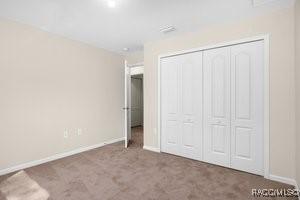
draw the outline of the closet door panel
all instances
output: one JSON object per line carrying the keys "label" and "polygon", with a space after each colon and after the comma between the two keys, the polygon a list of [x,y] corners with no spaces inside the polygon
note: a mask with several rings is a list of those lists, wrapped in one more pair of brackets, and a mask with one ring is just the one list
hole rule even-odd
{"label": "closet door panel", "polygon": [[180,58],[176,57],[168,57],[170,58],[165,58],[161,60],[161,78],[162,76],[161,83],[161,129],[162,133],[161,138],[161,151],[173,154],[180,155],[181,136],[181,122],[180,124],[181,119],[180,102],[180,94],[179,83],[181,62]]}
{"label": "closet door panel", "polygon": [[161,114],[162,120],[161,143],[162,151],[165,152],[193,159],[200,160],[202,157],[202,83],[202,52],[194,52],[196,53],[191,53],[162,59],[161,64]]}
{"label": "closet door panel", "polygon": [[264,65],[263,56],[264,55],[263,48],[263,41],[249,43],[233,46],[231,49],[232,53],[231,58],[232,62],[231,67],[231,92],[231,110],[232,114],[231,127],[231,166],[233,168],[257,174],[263,174],[263,84]]}
{"label": "closet door panel", "polygon": [[190,158],[200,160],[202,157],[202,96],[202,52],[193,53],[181,55],[182,64],[181,69],[181,91],[182,102],[181,107],[182,113],[181,117],[182,135],[181,155]]}
{"label": "closet door panel", "polygon": [[204,51],[204,124],[204,160],[208,162],[228,167],[230,164],[230,48],[224,47],[226,48],[221,48]]}

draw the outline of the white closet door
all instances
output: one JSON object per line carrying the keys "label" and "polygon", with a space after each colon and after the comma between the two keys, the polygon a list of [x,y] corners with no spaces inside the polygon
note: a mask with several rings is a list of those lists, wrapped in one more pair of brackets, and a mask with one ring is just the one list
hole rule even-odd
{"label": "white closet door", "polygon": [[181,61],[180,57],[169,57],[161,60],[161,151],[166,152],[171,154],[180,155],[180,149],[181,149],[180,145],[181,141],[180,134],[181,134],[180,125],[181,113],[179,109],[180,102],[180,89],[179,91],[180,81],[179,83]]}
{"label": "white closet door", "polygon": [[215,164],[228,167],[230,166],[230,47],[221,48],[204,51],[204,88],[204,161]]}
{"label": "white closet door", "polygon": [[263,56],[264,55],[263,48],[263,41],[255,42],[233,46],[231,49],[231,106],[232,119],[231,124],[231,167],[240,170],[262,175],[263,173],[263,84],[264,65]]}
{"label": "white closet door", "polygon": [[203,65],[202,58],[203,52],[197,52],[195,53],[186,54],[181,56],[182,60],[181,73],[181,112],[181,140],[181,155],[189,158],[198,160],[202,159],[202,112],[203,114],[202,105],[202,75]]}
{"label": "white closet door", "polygon": [[161,143],[162,151],[165,152],[198,160],[202,158],[202,52],[196,52],[162,59],[161,64],[161,97],[162,137]]}

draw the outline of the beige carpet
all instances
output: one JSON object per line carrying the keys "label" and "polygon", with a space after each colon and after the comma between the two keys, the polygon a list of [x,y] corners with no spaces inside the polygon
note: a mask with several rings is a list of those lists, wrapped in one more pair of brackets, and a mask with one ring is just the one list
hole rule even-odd
{"label": "beige carpet", "polygon": [[130,147],[143,148],[143,127],[141,126],[137,126],[139,127],[134,127],[130,130],[132,130],[131,136],[132,136],[129,146]]}
{"label": "beige carpet", "polygon": [[0,184],[0,190],[4,197],[8,200],[47,200],[49,196],[49,194],[46,190],[42,188],[23,171],[21,171],[8,178]]}
{"label": "beige carpet", "polygon": [[[251,196],[251,188],[293,188],[291,186],[267,180],[262,177],[221,167],[201,162],[162,153],[157,153],[146,151],[139,147],[133,145],[128,149],[124,149],[124,143],[117,143],[76,155],[31,168],[25,170],[29,176],[50,193],[50,200],[155,200],[249,200],[256,199]],[[276,198],[279,200],[296,200],[296,198]],[[0,182],[5,179],[11,175],[0,177]],[[273,198],[260,198],[264,200],[268,200]]]}

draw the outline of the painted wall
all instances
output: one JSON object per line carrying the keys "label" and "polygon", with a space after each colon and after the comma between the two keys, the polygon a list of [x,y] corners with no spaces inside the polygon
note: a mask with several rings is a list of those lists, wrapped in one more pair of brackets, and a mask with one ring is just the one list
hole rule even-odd
{"label": "painted wall", "polygon": [[297,182],[299,187],[300,185],[300,0],[296,0],[296,5],[295,10],[296,10],[295,14],[296,18],[295,25],[296,23],[296,101],[297,111],[296,116],[297,122],[296,120],[297,127],[296,136],[297,134],[296,147],[296,160]]}
{"label": "painted wall", "polygon": [[295,40],[294,21],[294,7],[290,6],[279,10],[270,12],[263,15],[226,24],[215,25],[197,32],[183,35],[164,40],[146,43],[144,46],[144,61],[145,65],[144,82],[145,86],[144,111],[144,130],[145,146],[159,148],[158,140],[157,129],[157,71],[158,55],[166,53],[209,45],[217,43],[245,38],[265,34],[270,34],[270,170],[271,174],[295,179],[295,103],[295,91],[294,62],[295,58],[294,53]]}
{"label": "painted wall", "polygon": [[[2,19],[0,19],[0,111],[0,170],[6,168],[26,162],[47,157],[55,154],[69,151],[74,149],[104,142],[123,137],[123,115],[124,83],[123,74],[124,60],[122,56],[52,34],[44,32],[29,26]],[[69,137],[65,139],[63,134],[66,129],[69,133]],[[77,135],[77,128],[82,129],[82,135]]]}
{"label": "painted wall", "polygon": [[136,51],[138,52],[128,53],[129,54],[125,55],[125,58],[130,66],[132,64],[142,63],[144,60],[144,52],[142,51]]}

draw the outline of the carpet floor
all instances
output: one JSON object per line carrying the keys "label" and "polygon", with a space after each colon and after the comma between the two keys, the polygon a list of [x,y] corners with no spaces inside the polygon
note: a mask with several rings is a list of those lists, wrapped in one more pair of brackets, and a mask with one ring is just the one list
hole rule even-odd
{"label": "carpet floor", "polygon": [[[141,128],[133,129],[133,144],[127,149],[124,148],[124,143],[120,142],[82,153],[37,166],[26,169],[25,171],[30,178],[35,181],[50,194],[49,200],[145,200],[240,200],[257,199],[252,197],[251,192],[252,189],[282,189],[293,188],[291,186],[276,182],[267,180],[262,177],[205,163],[163,153],[156,153],[144,150],[141,148],[141,143],[136,141],[134,135],[142,133]],[[270,199],[291,200],[297,198],[281,198],[259,198],[266,200]],[[0,181],[4,181],[15,173],[9,175],[1,176]],[[4,195],[0,193],[0,200],[5,199]],[[139,134],[138,138],[143,138]]]}
{"label": "carpet floor", "polygon": [[132,130],[131,135],[132,137],[130,141],[129,147],[142,148],[143,148],[143,127],[141,126],[136,126],[138,127],[134,127],[130,130]]}

